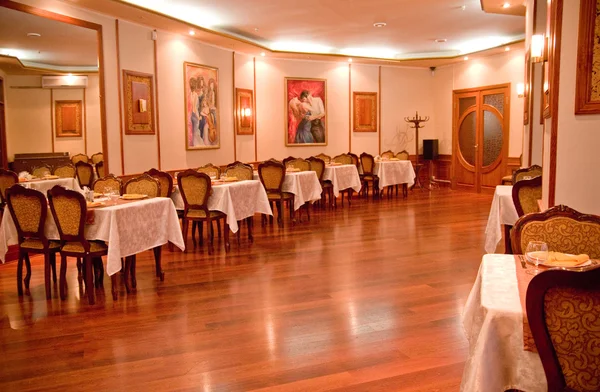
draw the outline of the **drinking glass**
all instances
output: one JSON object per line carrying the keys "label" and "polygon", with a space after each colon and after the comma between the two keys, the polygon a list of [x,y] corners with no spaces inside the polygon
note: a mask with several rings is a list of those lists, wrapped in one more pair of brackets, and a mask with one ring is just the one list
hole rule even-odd
{"label": "drinking glass", "polygon": [[548,256],[548,246],[545,242],[541,241],[530,241],[527,246],[526,251],[526,258],[530,261],[535,265],[535,270],[527,270],[527,273],[534,275],[536,275],[540,272],[538,269],[539,264],[545,262]]}

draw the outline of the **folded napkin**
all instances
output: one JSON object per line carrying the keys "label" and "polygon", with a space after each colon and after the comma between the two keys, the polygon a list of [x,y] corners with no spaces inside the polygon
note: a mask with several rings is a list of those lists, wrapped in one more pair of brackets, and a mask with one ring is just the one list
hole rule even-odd
{"label": "folded napkin", "polygon": [[286,171],[289,172],[300,172],[300,169],[298,168],[293,167],[290,167],[286,168]]}
{"label": "folded napkin", "polygon": [[225,177],[224,176],[223,181],[227,182],[231,182],[238,181],[237,177]]}
{"label": "folded napkin", "polygon": [[59,179],[60,177],[56,175],[46,175],[42,178],[47,179]]}
{"label": "folded napkin", "polygon": [[400,159],[398,158],[389,158],[389,161],[400,161]]}
{"label": "folded napkin", "polygon": [[147,195],[141,194],[123,194],[122,197],[122,199],[127,200],[131,200],[142,199],[146,197],[147,197]]}
{"label": "folded napkin", "polygon": [[87,202],[87,206],[88,208],[92,208],[102,206],[106,203],[99,201],[95,201],[93,202]]}
{"label": "folded napkin", "polygon": [[589,256],[586,254],[572,255],[559,252],[550,251],[548,254],[548,258],[544,264],[550,266],[561,266],[566,267],[577,266],[587,262],[589,260]]}

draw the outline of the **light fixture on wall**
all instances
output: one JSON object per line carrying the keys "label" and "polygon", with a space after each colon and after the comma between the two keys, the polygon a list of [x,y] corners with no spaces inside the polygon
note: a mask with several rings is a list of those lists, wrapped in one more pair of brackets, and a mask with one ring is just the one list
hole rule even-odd
{"label": "light fixture on wall", "polygon": [[523,83],[517,83],[517,87],[516,85],[517,90],[517,94],[519,98],[523,98],[524,97],[525,89],[525,84]]}
{"label": "light fixture on wall", "polygon": [[252,109],[248,107],[241,109],[242,118],[243,117],[250,117],[252,114]]}
{"label": "light fixture on wall", "polygon": [[536,34],[531,37],[531,48],[530,46],[531,54],[531,58],[533,62],[542,62],[545,60],[544,55],[545,42],[545,38],[543,34]]}

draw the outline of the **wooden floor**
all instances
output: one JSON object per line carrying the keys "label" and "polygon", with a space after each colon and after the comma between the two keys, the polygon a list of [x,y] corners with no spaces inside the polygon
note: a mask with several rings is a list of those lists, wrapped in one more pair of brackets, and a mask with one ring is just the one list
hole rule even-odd
{"label": "wooden floor", "polygon": [[461,313],[483,255],[485,226],[492,197],[442,189],[432,191],[410,191],[408,199],[396,198],[375,202],[355,199],[351,207],[311,212],[311,221],[280,229],[276,226],[260,227],[260,219],[255,219],[255,241],[251,245],[244,237],[240,247],[232,240],[231,251],[226,255],[222,244],[215,244],[216,254],[208,256],[206,247],[184,253],[163,251],[164,283],[156,280],[150,251],[138,256],[138,289],[128,296],[120,282],[120,299],[114,303],[110,294],[110,279],[106,279],[95,306],[89,306],[79,287],[74,263],[68,266],[69,292],[67,301],[61,301],[54,286],[52,301],[45,301],[42,261],[34,257],[30,296],[18,298],[16,291],[16,262],[0,266],[0,390],[155,391],[458,391],[468,347],[461,325]]}

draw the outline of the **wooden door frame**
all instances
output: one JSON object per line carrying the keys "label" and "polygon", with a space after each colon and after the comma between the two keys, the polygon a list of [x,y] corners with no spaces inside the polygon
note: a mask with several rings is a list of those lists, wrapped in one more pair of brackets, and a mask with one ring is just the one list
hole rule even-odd
{"label": "wooden door frame", "polygon": [[6,119],[5,121],[6,113],[6,89],[5,82],[4,78],[0,77],[0,81],[3,83],[0,83],[2,90],[1,95],[3,98],[1,104],[4,109],[1,113],[0,120],[0,166],[5,169],[8,169],[7,149],[6,130]]}
{"label": "wooden door frame", "polygon": [[[505,96],[505,109],[503,115],[505,125],[504,134],[505,138],[503,142],[501,166],[505,168],[508,162],[508,157],[510,137],[510,103],[511,82],[500,84],[476,87],[472,88],[453,90],[452,101],[452,111],[453,115],[452,124],[452,144],[453,148],[452,159],[452,189],[457,189],[456,176],[456,172],[458,163],[458,133],[457,122],[459,118],[458,113],[458,106],[456,103],[456,95],[467,93],[475,93],[484,92],[489,90],[506,89],[507,93]],[[480,154],[478,150],[476,153],[476,171],[474,187],[477,193],[482,191],[481,178],[479,178],[477,168],[481,165],[480,158]],[[477,145],[482,145],[483,140],[479,140],[479,135],[476,134],[476,141]],[[483,125],[483,118],[478,118],[478,128],[480,121]],[[483,101],[477,105],[483,105]]]}

